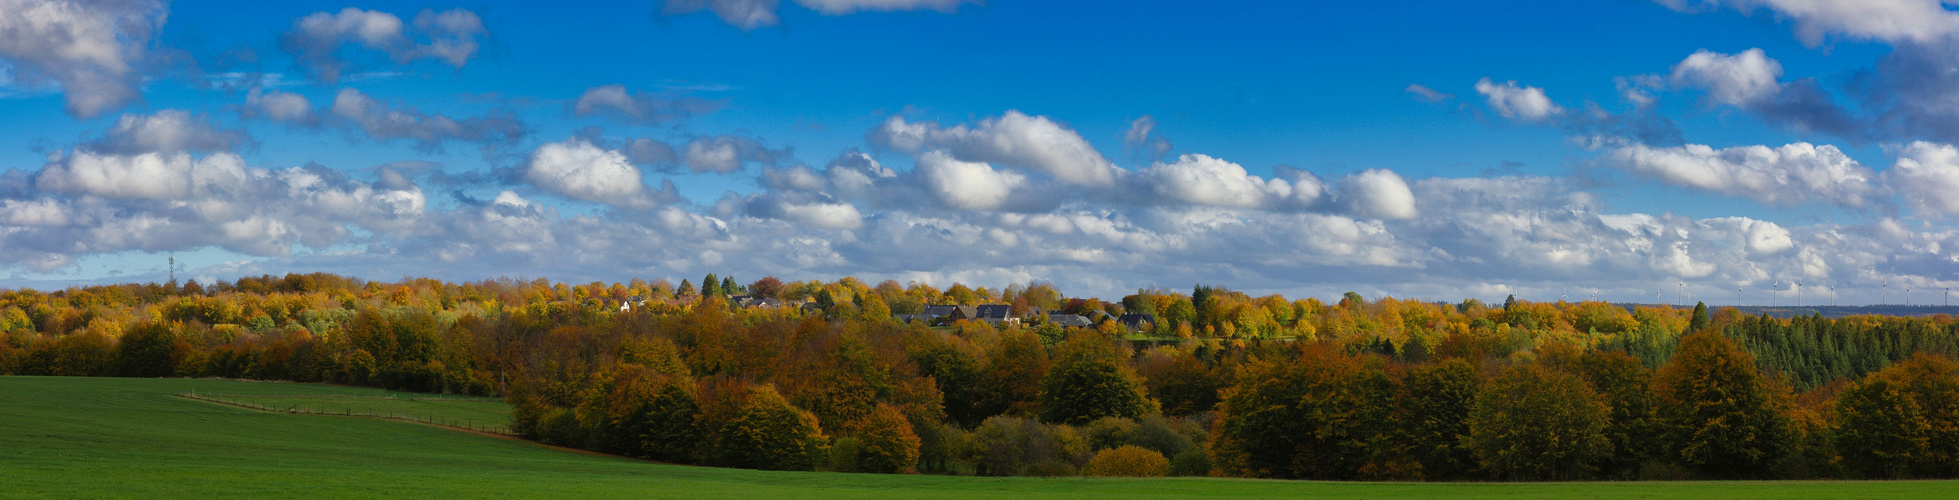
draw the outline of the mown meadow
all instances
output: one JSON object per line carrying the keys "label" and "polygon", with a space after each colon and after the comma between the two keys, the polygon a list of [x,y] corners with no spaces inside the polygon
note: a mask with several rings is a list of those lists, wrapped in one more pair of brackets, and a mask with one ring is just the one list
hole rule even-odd
{"label": "mown meadow", "polygon": [[391,393],[375,389],[305,384],[199,379],[154,379],[0,376],[0,481],[9,497],[418,497],[855,498],[1105,498],[1258,497],[1478,498],[1503,496],[1617,498],[1935,498],[1959,495],[1959,483],[1942,481],[1785,482],[1475,483],[1370,483],[1191,478],[1004,478],[769,471],[680,466],[552,448],[529,442],[395,420],[266,412],[178,397],[177,392],[385,396]]}

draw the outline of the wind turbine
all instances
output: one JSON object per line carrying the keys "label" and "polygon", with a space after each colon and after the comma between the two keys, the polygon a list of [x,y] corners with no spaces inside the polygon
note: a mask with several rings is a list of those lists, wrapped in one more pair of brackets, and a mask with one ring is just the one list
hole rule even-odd
{"label": "wind turbine", "polygon": [[1771,306],[1772,308],[1776,306],[1776,296],[1779,291],[1779,279],[1772,284],[1771,301]]}
{"label": "wind turbine", "polygon": [[1798,293],[1798,298],[1796,306],[1801,308],[1802,304],[1802,293],[1803,283],[1800,279],[1796,284],[1796,290]]}

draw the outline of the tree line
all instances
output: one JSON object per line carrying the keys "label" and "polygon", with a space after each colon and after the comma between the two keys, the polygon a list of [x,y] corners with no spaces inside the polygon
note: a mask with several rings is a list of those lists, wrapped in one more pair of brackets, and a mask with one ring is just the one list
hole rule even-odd
{"label": "tree line", "polygon": [[[505,279],[460,284],[420,278],[385,284],[323,273],[211,283],[136,284],[0,292],[0,374],[243,378],[368,385],[401,390],[504,396],[512,403],[517,432],[543,442],[678,463],[766,469],[1018,475],[1189,475],[1356,480],[1500,480],[1952,477],[1959,472],[1959,325],[1947,317],[1770,318],[1720,310],[1528,301],[1438,303],[1348,294],[1334,303],[1197,286],[1188,293],[1150,288],[1115,300],[1065,296],[1049,283],[939,289],[923,283],[787,282],[771,277],[744,284],[711,273],[700,281],[573,284]],[[892,319],[933,304],[1011,304],[1021,322],[958,321],[940,326]],[[1040,319],[1048,312],[1095,315],[1095,326],[1067,329]],[[782,307],[742,307],[736,295],[781,299]],[[1147,313],[1154,321],[1128,326],[1113,320],[1126,313]]]}

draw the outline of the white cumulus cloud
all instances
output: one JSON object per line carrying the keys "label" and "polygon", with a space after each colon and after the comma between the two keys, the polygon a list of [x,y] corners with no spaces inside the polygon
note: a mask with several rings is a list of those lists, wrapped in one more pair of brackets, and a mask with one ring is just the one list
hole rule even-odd
{"label": "white cumulus cloud", "polygon": [[149,152],[177,152],[190,151],[205,152],[227,150],[250,140],[242,131],[225,130],[210,122],[207,117],[195,115],[183,110],[163,110],[149,115],[125,114],[118,118],[102,137],[83,145],[95,152],[131,155]]}
{"label": "white cumulus cloud", "polygon": [[1767,57],[1762,49],[1755,48],[1735,54],[1722,54],[1704,50],[1698,50],[1673,67],[1670,78],[1675,86],[1687,86],[1705,89],[1710,102],[1742,107],[1777,93],[1783,88],[1778,81],[1784,71],[1778,62]]}
{"label": "white cumulus cloud", "polygon": [[1538,87],[1520,86],[1514,81],[1509,81],[1499,84],[1488,78],[1484,78],[1475,83],[1475,90],[1486,97],[1489,106],[1504,118],[1530,122],[1541,122],[1564,112],[1563,108],[1549,99],[1543,89]]}
{"label": "white cumulus cloud", "polygon": [[1828,35],[1840,35],[1857,39],[1872,39],[1890,42],[1906,41],[1923,42],[1932,41],[1959,33],[1959,14],[1947,8],[1942,0],[1655,0],[1677,10],[1688,10],[1709,7],[1724,7],[1745,13],[1766,9],[1780,18],[1791,20],[1796,24],[1796,36],[1810,47],[1820,46]]}
{"label": "white cumulus cloud", "polygon": [[1115,181],[1119,169],[1076,132],[1044,116],[1031,116],[1011,109],[999,117],[984,119],[972,126],[962,124],[946,129],[935,123],[913,123],[896,116],[890,118],[881,126],[868,134],[872,143],[907,152],[941,149],[960,161],[992,163],[1023,168],[1046,173],[1062,183],[1087,186],[1107,186]]}
{"label": "white cumulus cloud", "polygon": [[1754,145],[1717,149],[1705,145],[1691,144],[1673,147],[1655,147],[1642,144],[1628,144],[1607,150],[1602,157],[1612,166],[1672,185],[1750,199],[1766,204],[1783,206],[1807,203],[1827,203],[1852,209],[1868,207],[1881,193],[1875,172],[1863,166],[1833,146],[1799,142],[1777,147]]}
{"label": "white cumulus cloud", "polygon": [[1384,169],[1371,169],[1351,175],[1342,181],[1343,195],[1347,198],[1350,209],[1363,216],[1386,219],[1412,219],[1419,215],[1414,196],[1405,180],[1393,171]]}
{"label": "white cumulus cloud", "polygon": [[30,84],[51,81],[60,83],[66,102],[66,110],[72,115],[84,118],[94,117],[140,99],[140,86],[151,38],[164,22],[168,10],[163,2],[148,0],[92,1],[52,0],[0,0],[0,59],[12,64],[11,79]]}
{"label": "white cumulus cloud", "polygon": [[409,25],[393,13],[348,7],[336,13],[318,12],[297,19],[280,40],[281,48],[293,55],[308,72],[325,81],[338,81],[355,63],[344,58],[342,48],[349,44],[385,54],[394,64],[404,64],[421,59],[434,59],[456,68],[463,67],[476,53],[487,31],[477,13],[460,8],[444,11],[422,10]]}
{"label": "white cumulus cloud", "polygon": [[1921,216],[1959,217],[1959,149],[1951,145],[1919,141],[1892,148],[1897,161],[1885,174],[1888,184],[1898,191],[1909,207]]}
{"label": "white cumulus cloud", "polygon": [[556,193],[570,198],[627,208],[642,209],[651,208],[661,202],[645,188],[642,174],[622,153],[602,148],[586,141],[574,138],[566,141],[545,144],[534,150],[524,170],[525,180]]}
{"label": "white cumulus cloud", "polygon": [[1266,179],[1250,174],[1240,165],[1201,154],[1186,154],[1173,163],[1158,163],[1140,172],[1141,176],[1149,180],[1155,195],[1171,201],[1201,205],[1247,208],[1273,208],[1292,199],[1293,187],[1284,179]]}

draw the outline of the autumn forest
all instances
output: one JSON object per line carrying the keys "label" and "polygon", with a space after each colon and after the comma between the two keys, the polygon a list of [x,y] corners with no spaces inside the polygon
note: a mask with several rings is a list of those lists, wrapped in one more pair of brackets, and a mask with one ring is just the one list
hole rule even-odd
{"label": "autumn forest", "polygon": [[[0,375],[203,377],[333,383],[419,392],[501,396],[511,404],[517,434],[543,443],[674,463],[760,469],[1002,476],[1213,476],[1342,480],[1461,481],[1952,478],[1959,472],[1959,325],[1949,316],[1767,317],[1725,309],[1630,306],[1597,302],[1438,302],[1347,294],[1337,302],[1248,294],[1203,284],[1187,290],[1146,289],[1118,298],[1071,297],[1047,283],[984,286],[763,280],[745,282],[710,274],[700,280],[577,284],[511,279],[458,283],[416,278],[388,284],[326,273],[207,283],[129,284],[0,292]],[[1005,317],[930,316],[935,305],[996,305]]]}

